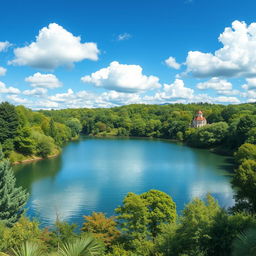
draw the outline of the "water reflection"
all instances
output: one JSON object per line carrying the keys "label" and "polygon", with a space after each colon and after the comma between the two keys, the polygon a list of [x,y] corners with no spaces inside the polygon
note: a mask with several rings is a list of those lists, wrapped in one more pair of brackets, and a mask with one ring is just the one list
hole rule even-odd
{"label": "water reflection", "polygon": [[15,167],[19,184],[29,189],[31,195],[28,204],[28,215],[36,216],[46,225],[51,225],[57,218],[79,224],[83,221],[83,215],[87,215],[94,211],[101,211],[110,215],[114,215],[114,210],[122,201],[124,196],[129,192],[141,193],[153,188],[161,190],[171,195],[176,203],[179,211],[183,209],[185,204],[195,197],[202,197],[208,192],[212,193],[219,201],[221,205],[226,207],[233,205],[233,191],[230,185],[230,177],[223,166],[229,166],[225,157],[215,155],[207,151],[189,148],[184,146],[159,140],[115,139],[87,139],[77,142],[72,142],[65,147],[60,157],[26,165]]}

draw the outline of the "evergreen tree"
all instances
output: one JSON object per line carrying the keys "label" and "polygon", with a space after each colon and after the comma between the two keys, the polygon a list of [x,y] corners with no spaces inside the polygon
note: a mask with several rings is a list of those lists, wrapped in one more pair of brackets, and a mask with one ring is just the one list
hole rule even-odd
{"label": "evergreen tree", "polygon": [[4,102],[0,104],[0,143],[2,143],[7,139],[11,139],[15,137],[17,133],[17,131],[19,124],[18,114],[17,113],[15,107],[7,102]]}
{"label": "evergreen tree", "polygon": [[0,221],[3,221],[7,226],[11,226],[19,220],[24,211],[24,206],[26,203],[28,196],[28,194],[24,191],[22,187],[16,187],[16,180],[12,171],[10,164],[8,160],[3,159],[3,154],[0,146]]}

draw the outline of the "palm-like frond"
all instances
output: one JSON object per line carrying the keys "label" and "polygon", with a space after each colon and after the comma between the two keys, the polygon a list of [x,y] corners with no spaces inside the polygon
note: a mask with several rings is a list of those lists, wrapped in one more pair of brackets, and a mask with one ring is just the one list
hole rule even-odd
{"label": "palm-like frond", "polygon": [[9,256],[9,255],[2,252],[0,252],[0,256]]}
{"label": "palm-like frond", "polygon": [[29,242],[27,240],[26,242],[22,244],[20,248],[14,249],[12,249],[14,255],[17,256],[42,256],[44,255],[39,245],[33,242]]}
{"label": "palm-like frond", "polygon": [[67,243],[63,244],[59,250],[58,254],[61,256],[98,256],[102,255],[103,245],[90,235],[87,235],[82,238],[76,239],[74,241]]}
{"label": "palm-like frond", "polygon": [[243,233],[241,233],[235,241],[234,244],[233,256],[242,256],[240,255],[247,256],[251,256],[256,255],[256,229],[249,229]]}

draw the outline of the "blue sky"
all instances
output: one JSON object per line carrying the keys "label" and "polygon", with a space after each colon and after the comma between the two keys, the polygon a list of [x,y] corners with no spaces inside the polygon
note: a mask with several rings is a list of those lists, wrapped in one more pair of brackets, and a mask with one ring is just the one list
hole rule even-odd
{"label": "blue sky", "polygon": [[16,105],[21,104],[34,109],[52,109],[82,107],[108,107],[136,103],[159,104],[181,102],[209,102],[225,104],[256,101],[256,27],[255,2],[247,0],[242,1],[218,0],[213,1],[203,0],[111,0],[107,1],[99,0],[90,1],[86,0],[18,1],[9,0],[1,3],[0,28],[0,101],[7,100]]}

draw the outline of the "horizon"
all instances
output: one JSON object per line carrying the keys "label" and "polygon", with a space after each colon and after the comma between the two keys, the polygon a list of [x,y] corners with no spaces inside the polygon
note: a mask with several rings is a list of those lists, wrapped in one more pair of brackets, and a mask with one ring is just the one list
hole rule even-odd
{"label": "horizon", "polygon": [[133,0],[120,2],[113,0],[106,2],[102,0],[92,1],[77,0],[75,4],[68,0],[60,5],[58,0],[38,3],[29,0],[21,2],[14,0],[2,4],[1,24],[7,24],[0,27],[0,102],[7,101],[15,105],[23,105],[34,110],[76,108],[105,108],[136,104],[163,105],[177,103],[192,103],[231,104],[252,103],[256,102],[256,18],[253,11],[256,4],[246,0],[240,5],[229,0],[223,1],[206,2],[202,0],[167,1],[163,0],[137,1]]}

